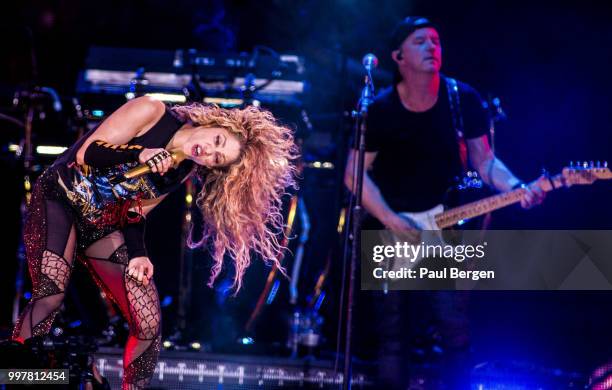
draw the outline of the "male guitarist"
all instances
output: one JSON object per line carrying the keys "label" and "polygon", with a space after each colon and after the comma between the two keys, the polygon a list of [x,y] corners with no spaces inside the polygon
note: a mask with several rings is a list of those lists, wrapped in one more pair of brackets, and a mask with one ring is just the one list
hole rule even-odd
{"label": "male guitarist", "polygon": [[[505,192],[521,186],[526,187],[520,204],[525,208],[538,204],[544,199],[544,193],[535,182],[525,185],[494,155],[489,145],[487,134],[489,127],[488,116],[476,91],[466,84],[441,76],[442,52],[440,39],[436,26],[424,17],[408,17],[398,24],[391,37],[391,56],[397,67],[396,85],[379,95],[369,109],[367,124],[363,198],[363,206],[374,219],[364,221],[363,228],[376,229],[385,228],[399,234],[409,233],[419,226],[398,213],[426,211],[442,202],[448,189],[462,173],[469,162],[487,184],[498,191]],[[381,311],[379,320],[381,324],[379,357],[381,369],[379,381],[387,388],[406,388],[406,363],[402,356],[410,347],[405,344],[409,336],[402,324],[406,318],[404,306],[407,300],[420,302],[430,299],[434,317],[442,317],[447,321],[450,313],[435,313],[439,307],[450,307],[452,311],[459,311],[462,294],[407,295],[393,292],[377,299],[376,309]],[[352,190],[356,150],[349,153],[344,183]],[[460,340],[442,340],[449,349],[466,347],[467,338],[451,329],[449,337]],[[466,384],[454,384],[453,390],[463,388]],[[465,321],[464,317],[451,320],[457,322]]]}

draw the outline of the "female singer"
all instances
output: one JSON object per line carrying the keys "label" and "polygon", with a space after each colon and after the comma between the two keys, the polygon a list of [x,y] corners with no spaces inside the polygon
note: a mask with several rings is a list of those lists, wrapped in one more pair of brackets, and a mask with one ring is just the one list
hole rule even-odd
{"label": "female singer", "polygon": [[[251,251],[278,266],[282,249],[276,236],[282,231],[281,198],[286,188],[294,185],[296,148],[291,130],[279,124],[269,112],[253,107],[241,109],[223,109],[216,106],[197,104],[168,108],[161,102],[144,96],[124,104],[100,125],[85,135],[63,154],[41,176],[34,187],[24,231],[27,258],[33,285],[32,299],[19,317],[12,339],[21,340],[48,333],[61,304],[75,259],[79,258],[85,263],[97,282],[118,305],[129,324],[130,332],[124,354],[123,389],[144,388],[153,374],[159,353],[161,316],[158,294],[152,279],[154,268],[147,255],[143,240],[147,213],[193,173],[204,184],[196,202],[203,215],[204,233],[202,240],[191,242],[192,246],[210,246],[214,261],[210,281],[211,285],[221,271],[224,254],[230,254],[235,268],[234,289],[240,290],[242,277],[250,262]],[[152,172],[117,183],[113,180],[139,164],[147,164]]]}

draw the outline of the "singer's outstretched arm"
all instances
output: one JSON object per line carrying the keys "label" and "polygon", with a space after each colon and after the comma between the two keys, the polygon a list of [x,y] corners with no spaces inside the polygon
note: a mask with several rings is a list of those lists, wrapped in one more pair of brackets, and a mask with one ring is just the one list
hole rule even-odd
{"label": "singer's outstretched arm", "polygon": [[110,144],[117,145],[126,144],[132,139],[147,132],[163,115],[165,111],[165,107],[164,103],[158,100],[146,96],[134,99],[126,103],[108,117],[83,144],[77,153],[76,158],[78,164],[82,165],[86,164],[85,154],[88,148],[93,141],[103,141]]}

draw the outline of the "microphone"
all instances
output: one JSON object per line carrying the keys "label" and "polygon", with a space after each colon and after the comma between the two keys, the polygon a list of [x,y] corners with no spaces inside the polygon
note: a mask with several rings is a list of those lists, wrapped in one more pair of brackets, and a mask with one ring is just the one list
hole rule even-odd
{"label": "microphone", "polygon": [[498,121],[507,119],[507,116],[502,107],[500,98],[499,97],[495,97],[491,100],[493,107],[494,105],[495,112],[494,119]]}
{"label": "microphone", "polygon": [[362,62],[363,65],[368,73],[369,73],[375,68],[378,66],[378,61],[377,57],[373,54],[372,53],[368,53],[363,57]]}
{"label": "microphone", "polygon": [[371,73],[372,69],[376,68],[378,64],[378,60],[376,56],[372,53],[368,53],[362,58],[362,63],[366,71],[365,85],[362,91],[361,98],[359,103],[361,112],[367,112],[367,108],[369,104],[373,101],[374,93],[374,84]]}
{"label": "microphone", "polygon": [[[129,170],[122,174],[117,175],[109,178],[109,182],[112,186],[122,183],[127,180],[135,178],[150,173],[152,169],[148,164],[142,164]],[[171,156],[174,162],[172,168],[176,168],[186,157],[182,151],[174,151],[176,152],[171,152]]]}

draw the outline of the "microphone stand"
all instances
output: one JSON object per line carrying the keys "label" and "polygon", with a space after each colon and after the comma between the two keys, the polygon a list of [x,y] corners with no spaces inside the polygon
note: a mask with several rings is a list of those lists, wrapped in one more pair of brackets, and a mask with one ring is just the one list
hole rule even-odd
{"label": "microphone stand", "polygon": [[353,184],[354,200],[350,218],[352,222],[352,230],[349,238],[351,241],[351,255],[349,269],[349,283],[347,297],[345,337],[345,349],[343,379],[343,389],[347,390],[351,388],[352,376],[352,360],[351,356],[352,344],[352,327],[355,281],[355,275],[357,263],[357,257],[360,252],[360,238],[362,207],[363,177],[364,168],[366,121],[368,112],[368,107],[372,103],[374,94],[374,87],[371,72],[371,67],[366,67],[365,84],[356,110],[351,113],[355,121],[354,134],[358,152],[357,165],[353,167]]}

